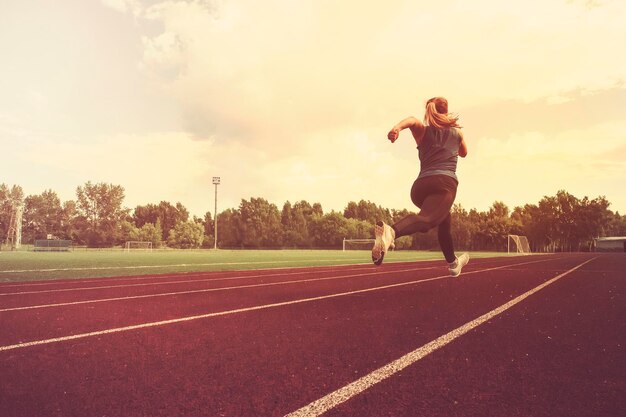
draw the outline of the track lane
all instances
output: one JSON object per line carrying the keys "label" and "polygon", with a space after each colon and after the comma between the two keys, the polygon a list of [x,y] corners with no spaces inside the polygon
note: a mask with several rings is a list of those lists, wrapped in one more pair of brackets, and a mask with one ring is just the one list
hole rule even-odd
{"label": "track lane", "polygon": [[286,282],[297,280],[310,280],[318,277],[338,275],[344,276],[380,274],[386,272],[411,270],[418,271],[424,271],[438,269],[443,271],[443,268],[430,267],[413,264],[394,269],[370,267],[366,269],[358,268],[319,271],[314,269],[284,273],[247,275],[213,276],[206,276],[189,279],[185,277],[173,277],[165,281],[130,283],[106,285],[83,285],[68,287],[41,289],[23,289],[0,292],[0,308],[22,305],[26,301],[32,303],[37,301],[46,303],[49,299],[57,302],[74,301],[96,297],[105,297],[143,295],[160,292],[185,291],[206,288],[216,288],[259,283]]}
{"label": "track lane", "polygon": [[[297,271],[301,270],[316,269],[324,270],[328,269],[364,267],[362,268],[369,268],[373,267],[368,255],[361,258],[353,259],[353,264],[306,266],[299,266],[269,267],[257,269],[237,269],[206,271],[192,271],[167,273],[139,274],[132,274],[132,269],[141,269],[141,267],[123,267],[122,270],[129,272],[121,275],[96,277],[57,278],[33,280],[27,275],[21,277],[17,276],[14,280],[8,281],[0,281],[0,288],[5,287],[16,287],[41,286],[63,284],[72,284],[78,282],[85,282],[114,281],[140,281],[145,279],[149,280],[185,276],[198,276],[218,274],[253,274]],[[387,266],[406,264],[415,262],[409,261],[387,262]],[[430,260],[420,261],[426,263],[440,264],[442,261]],[[46,271],[42,269],[33,269],[29,274]],[[0,274],[17,273],[0,269]],[[207,264],[207,266],[219,266],[219,262],[214,264]],[[149,268],[158,268],[161,266],[155,265]],[[107,267],[104,269],[115,269],[115,267]],[[77,268],[80,270],[90,268]]]}
{"label": "track lane", "polygon": [[292,280],[288,282],[257,284],[251,287],[225,287],[209,288],[214,291],[187,293],[177,295],[160,297],[125,299],[116,301],[88,304],[69,305],[51,308],[7,311],[0,313],[0,328],[4,329],[0,336],[0,346],[27,341],[59,337],[77,333],[83,333],[166,320],[173,320],[190,316],[213,313],[326,295],[344,291],[349,291],[407,281],[414,277],[412,270],[404,273],[379,271],[371,275],[356,274],[311,278],[307,276],[307,280],[313,279],[318,281]]}
{"label": "track lane", "polygon": [[[433,270],[416,267],[403,270],[395,268],[377,268],[372,272],[367,272],[343,275],[331,274],[314,278],[308,277],[273,283],[257,283],[250,286],[210,288],[202,292],[191,292],[160,297],[122,299],[97,303],[67,305],[42,309],[13,310],[0,312],[0,327],[4,330],[0,335],[0,347],[31,341],[63,337],[75,334],[89,333],[114,328],[133,326],[148,322],[175,320],[182,317],[194,316],[291,301],[299,299],[324,296],[338,292],[346,292],[381,286],[431,278],[446,279],[448,275],[438,275]],[[518,264],[544,263],[545,262],[523,259]],[[470,269],[466,274],[474,273]],[[565,259],[559,262],[570,262]]]}
{"label": "track lane", "polygon": [[[197,275],[190,275],[182,274],[165,276],[154,276],[152,282],[146,282],[146,277],[134,277],[132,281],[120,282],[87,282],[83,284],[68,282],[62,282],[53,287],[32,287],[0,289],[0,309],[30,305],[76,301],[121,296],[144,295],[163,291],[171,292],[223,286],[233,286],[237,283],[247,284],[256,282],[277,282],[281,280],[306,279],[306,275],[323,276],[334,274],[357,273],[375,273],[397,271],[409,269],[440,271],[445,274],[447,270],[441,262],[433,263],[416,262],[414,263],[399,263],[377,267],[370,265],[366,267],[336,268],[316,268],[296,269],[278,272],[264,272],[253,274],[234,272],[228,274],[216,273]],[[506,264],[501,260],[479,260],[466,267],[467,271]],[[509,263],[513,262],[522,263],[530,258],[522,257],[509,259]],[[540,259],[535,262],[542,262],[550,259]],[[47,282],[41,285],[52,285]]]}
{"label": "track lane", "polygon": [[[445,331],[499,303],[507,300],[537,282],[543,282],[551,276],[552,271],[493,271],[476,275],[476,279],[442,280],[424,284],[355,295],[341,299],[331,299],[196,322],[10,352],[0,353],[0,372],[8,377],[1,382],[2,404],[19,404],[25,407],[1,410],[15,416],[38,410],[53,416],[58,408],[66,415],[185,415],[280,415],[294,409],[308,397],[314,398],[398,356],[416,344],[428,342]],[[563,267],[571,265],[576,257],[563,260]]]}
{"label": "track lane", "polygon": [[[184,272],[157,274],[141,275],[129,275],[109,277],[79,278],[73,278],[17,282],[13,281],[9,282],[0,283],[0,291],[5,288],[56,287],[66,287],[70,288],[82,284],[100,284],[109,285],[113,283],[134,283],[146,281],[151,281],[158,282],[169,279],[186,278],[192,278],[242,276],[252,276],[295,273],[312,269],[311,267],[294,267],[288,268],[273,268],[254,270],[239,270],[217,271]],[[323,266],[313,268],[320,271],[343,269],[368,269],[374,267],[370,264],[354,264],[352,265]],[[406,264],[406,262],[392,264],[395,265]]]}
{"label": "track lane", "polygon": [[626,257],[619,254],[600,257],[461,338],[454,343],[422,360],[419,365],[408,368],[396,377],[385,381],[330,411],[324,416],[367,415],[403,417],[416,416],[486,416],[541,417],[564,416],[591,417],[616,417],[626,415],[626,381],[623,362],[626,339],[626,274]]}
{"label": "track lane", "polygon": [[[92,287],[118,285],[123,286],[127,284],[131,285],[152,282],[156,284],[166,281],[186,280],[214,278],[245,277],[275,276],[301,273],[339,271],[348,270],[378,270],[382,266],[375,266],[368,262],[348,265],[323,266],[309,267],[272,268],[253,270],[240,270],[197,272],[188,272],[142,275],[133,275],[109,277],[60,279],[17,282],[13,281],[7,282],[0,282],[0,294],[25,291],[35,291],[82,287]],[[425,261],[383,263],[382,267],[388,269],[401,269],[418,264],[426,268],[432,268],[445,269],[445,264],[440,260],[427,260]],[[504,264],[508,262],[528,259],[528,256],[511,256],[509,257],[485,258],[473,259],[470,265],[483,262]],[[562,257],[568,255],[540,255],[531,258],[545,258]]]}

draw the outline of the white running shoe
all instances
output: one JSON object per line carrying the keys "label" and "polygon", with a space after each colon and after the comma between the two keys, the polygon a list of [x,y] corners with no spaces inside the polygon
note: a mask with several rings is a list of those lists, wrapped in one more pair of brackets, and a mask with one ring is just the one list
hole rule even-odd
{"label": "white running shoe", "polygon": [[385,254],[388,250],[390,246],[395,247],[394,243],[395,237],[395,232],[390,226],[380,220],[375,226],[375,238],[376,238],[372,252],[372,260],[375,265],[381,265]]}
{"label": "white running shoe", "polygon": [[449,269],[451,277],[458,277],[461,273],[462,268],[469,262],[469,255],[468,253],[464,253],[459,257],[457,257],[455,261],[451,263],[449,263]]}

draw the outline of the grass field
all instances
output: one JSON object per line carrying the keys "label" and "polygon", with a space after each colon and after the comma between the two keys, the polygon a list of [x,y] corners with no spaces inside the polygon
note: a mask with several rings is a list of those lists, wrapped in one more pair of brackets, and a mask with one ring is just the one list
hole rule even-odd
{"label": "grass field", "polygon": [[[369,251],[309,250],[176,250],[145,252],[101,251],[87,251],[69,252],[0,252],[0,282],[85,278],[208,271],[236,270],[358,264],[371,264],[371,255]],[[385,258],[385,262],[400,262],[441,259],[442,255],[438,252],[397,251],[389,253]],[[472,258],[502,256],[507,253],[487,252],[472,252]]]}

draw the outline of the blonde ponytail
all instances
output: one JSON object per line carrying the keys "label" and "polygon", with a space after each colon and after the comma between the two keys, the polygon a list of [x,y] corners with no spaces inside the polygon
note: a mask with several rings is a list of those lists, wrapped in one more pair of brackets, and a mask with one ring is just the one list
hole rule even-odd
{"label": "blonde ponytail", "polygon": [[456,115],[448,113],[448,104],[446,99],[442,97],[436,97],[429,100],[426,105],[426,110],[424,118],[424,124],[438,128],[460,127],[457,122],[459,117]]}

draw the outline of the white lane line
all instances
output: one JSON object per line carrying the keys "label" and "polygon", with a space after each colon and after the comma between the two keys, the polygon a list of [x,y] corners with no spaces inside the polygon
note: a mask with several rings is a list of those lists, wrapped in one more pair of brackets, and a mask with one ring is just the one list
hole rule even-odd
{"label": "white lane line", "polygon": [[[150,275],[120,276],[89,278],[70,279],[29,282],[25,281],[21,282],[13,281],[0,282],[0,289],[19,287],[34,287],[60,285],[68,285],[86,283],[96,284],[101,283],[106,283],[118,281],[140,281],[153,279],[156,280],[178,278],[201,277],[211,275],[225,274],[226,276],[221,278],[228,278],[228,275],[248,273],[271,272],[284,270],[296,272],[304,270],[314,268],[318,271],[333,271],[337,269],[353,270],[362,269],[368,269],[374,266],[369,262],[367,263],[347,264],[313,267],[309,266],[289,267],[282,267],[242,270],[224,270],[208,271],[178,272],[166,274]],[[415,262],[402,261],[392,262],[394,266],[405,263],[410,264],[414,264]]]}
{"label": "white lane line", "polygon": [[420,360],[426,356],[448,344],[466,333],[498,315],[532,295],[597,258],[597,257],[586,261],[530,290],[504,304],[434,340],[388,364],[325,396],[285,416],[286,417],[316,417],[357,395]]}
{"label": "white lane line", "polygon": [[[31,291],[21,291],[4,293],[0,293],[0,296],[9,296],[64,292],[93,290],[119,288],[124,288],[166,285],[173,285],[185,283],[194,283],[213,282],[245,279],[250,278],[258,278],[284,276],[312,274],[318,274],[321,272],[335,272],[333,271],[321,271],[314,270],[310,271],[301,271],[286,273],[267,274],[247,275],[200,279],[182,280],[147,283],[133,283],[101,286],[79,287],[54,289],[50,289]],[[416,268],[411,270],[419,270],[434,269],[438,267],[425,267],[421,268]],[[348,271],[353,269],[344,269]]]}
{"label": "white lane line", "polygon": [[[221,266],[244,265],[297,263],[310,262],[312,260],[286,260],[282,261],[261,261],[239,262],[202,263],[155,265],[121,266],[84,267],[53,268],[41,269],[4,270],[0,270],[0,273],[18,273],[41,272],[75,271],[102,270],[135,269],[152,269],[157,268],[180,267],[211,266]],[[329,259],[317,260],[314,262],[326,262],[349,261],[362,261],[362,258],[342,258],[338,259]]]}
{"label": "white lane line", "polygon": [[[116,328],[42,340],[20,343],[12,345],[0,346],[0,352],[5,351],[39,345],[60,342],[89,337],[159,326],[190,321],[200,319],[239,313],[266,309],[283,306],[346,296],[357,294],[422,283],[442,279],[453,279],[448,275],[445,275],[431,278],[411,281],[364,289],[296,300],[282,302],[238,309],[192,316],[162,321],[152,322]],[[507,267],[508,265],[466,272],[462,275],[467,275],[502,269]],[[528,264],[540,262],[545,262],[545,260],[525,262],[519,264]]]}
{"label": "white lane line", "polygon": [[[4,293],[0,293],[0,297],[2,296],[23,295],[45,293],[91,290],[129,287],[165,285],[184,283],[204,282],[226,280],[293,275],[316,273],[329,271],[334,272],[333,267],[320,267],[313,270],[305,271],[299,271],[299,269],[308,269],[311,267],[303,267],[299,268],[271,268],[265,269],[262,271],[281,270],[296,270],[294,272],[270,274],[265,273],[253,275],[243,275],[220,277],[212,277],[204,279],[200,279],[152,282],[148,283],[129,283],[113,285],[100,285],[84,287],[78,287],[50,289],[45,289],[34,291],[17,291]],[[163,277],[139,277],[131,278],[132,281],[150,279],[163,279],[174,278],[178,276],[184,278],[205,276],[212,272],[200,272],[191,274],[177,274],[167,275]],[[14,287],[48,285],[70,285],[74,283],[65,281],[56,283],[52,282],[48,283],[20,284],[14,285],[0,286],[0,290],[9,287]],[[373,266],[369,264],[337,265],[345,271],[355,270],[368,269]],[[130,278],[119,278],[111,277],[111,280],[92,282],[95,284],[117,280],[127,280]],[[393,262],[394,266],[404,264],[415,264],[415,262],[403,262]],[[435,269],[439,266],[422,267],[422,269]],[[80,280],[75,283],[92,283],[91,280],[84,281]],[[231,273],[238,273],[253,272],[252,271],[231,271]],[[536,262],[538,262],[556,259],[542,259]],[[216,271],[216,273],[228,273],[228,271]],[[368,268],[361,268],[358,266],[367,266]],[[342,268],[348,266],[352,268]]]}
{"label": "white lane line", "polygon": [[[146,298],[178,295],[221,291],[239,289],[285,285],[299,283],[322,281],[356,277],[361,277],[375,275],[387,274],[393,271],[378,271],[373,272],[326,277],[284,281],[269,283],[252,284],[236,286],[203,289],[174,292],[151,294],[101,299],[86,300],[70,302],[50,304],[15,307],[0,309],[0,312],[16,311],[43,308],[64,306],[103,302]],[[392,272],[411,272],[426,269],[433,269],[431,268],[413,268],[409,269],[397,269]]]}
{"label": "white lane line", "polygon": [[[347,278],[358,276],[363,276],[401,272],[420,271],[432,269],[438,269],[438,267],[426,267],[422,268],[398,269],[355,274],[309,279],[284,281],[273,283],[266,283],[204,289],[130,296],[99,299],[94,299],[60,303],[56,303],[15,307],[0,309],[0,312],[16,311],[42,308],[46,308],[93,303],[136,299],[167,296],[237,289],[290,284],[301,282],[308,282]],[[147,284],[133,284],[114,286],[104,286],[88,288],[77,288],[80,289],[88,289],[111,288],[136,286],[187,283],[219,281],[242,279],[248,278],[299,275],[314,273],[318,273],[318,271],[307,271],[296,273],[270,274],[253,275],[238,277],[231,277],[217,278],[202,280],[177,281],[161,283]],[[73,289],[59,289],[57,290],[0,294],[0,295],[41,293],[44,292],[71,291]],[[506,270],[512,268],[503,266],[499,268]],[[530,263],[547,261],[545,259],[537,261],[534,261]],[[524,265],[530,262],[526,262],[516,265]],[[349,271],[353,269],[347,269],[344,271]]]}

